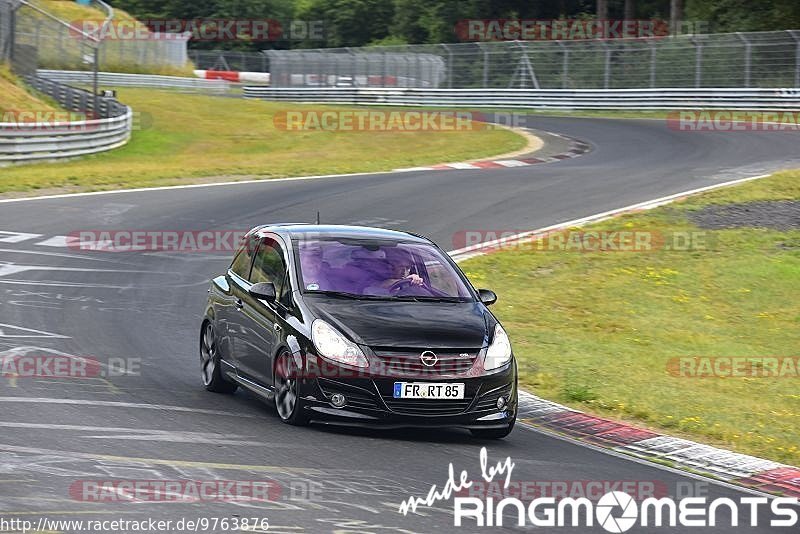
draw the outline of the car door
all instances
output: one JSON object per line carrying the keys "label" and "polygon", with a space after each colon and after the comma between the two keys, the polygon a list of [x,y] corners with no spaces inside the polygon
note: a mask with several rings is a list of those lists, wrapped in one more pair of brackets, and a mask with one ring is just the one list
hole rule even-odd
{"label": "car door", "polygon": [[241,316],[244,326],[241,334],[247,338],[242,340],[242,347],[239,351],[240,365],[251,378],[263,385],[271,385],[273,380],[273,359],[275,351],[280,343],[286,327],[285,318],[290,305],[291,289],[289,282],[285,248],[278,236],[266,236],[259,244],[253,263],[250,279],[251,284],[270,283],[274,285],[277,299],[273,302],[263,301],[248,294],[242,297],[243,305]]}
{"label": "car door", "polygon": [[249,280],[253,261],[260,239],[256,236],[250,236],[245,242],[235,257],[226,275],[226,279],[229,287],[229,303],[220,307],[217,311],[217,318],[218,328],[222,330],[227,342],[227,360],[239,369],[244,342],[248,338],[243,334],[246,325],[243,316],[244,299],[251,284]]}

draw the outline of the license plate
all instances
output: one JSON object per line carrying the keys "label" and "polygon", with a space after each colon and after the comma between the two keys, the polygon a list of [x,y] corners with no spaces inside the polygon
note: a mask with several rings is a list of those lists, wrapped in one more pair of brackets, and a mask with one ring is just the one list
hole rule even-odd
{"label": "license plate", "polygon": [[394,398],[401,399],[429,399],[452,400],[464,400],[464,383],[424,383],[402,382],[396,382],[394,385]]}

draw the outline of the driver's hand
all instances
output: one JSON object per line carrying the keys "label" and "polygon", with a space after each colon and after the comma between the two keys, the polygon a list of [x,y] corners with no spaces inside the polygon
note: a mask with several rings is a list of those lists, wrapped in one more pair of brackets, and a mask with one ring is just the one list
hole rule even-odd
{"label": "driver's hand", "polygon": [[411,274],[406,277],[407,280],[410,280],[412,285],[419,286],[423,285],[424,281],[423,280],[419,275],[415,274]]}

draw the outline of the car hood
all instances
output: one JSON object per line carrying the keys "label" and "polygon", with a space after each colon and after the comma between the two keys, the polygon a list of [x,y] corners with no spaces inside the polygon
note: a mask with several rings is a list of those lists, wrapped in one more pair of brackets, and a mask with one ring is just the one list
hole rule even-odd
{"label": "car hood", "polygon": [[455,303],[389,301],[348,301],[336,298],[313,297],[304,299],[311,312],[317,317],[330,323],[358,343],[374,347],[441,348],[478,348],[483,346],[489,327],[494,327],[494,320],[481,302]]}

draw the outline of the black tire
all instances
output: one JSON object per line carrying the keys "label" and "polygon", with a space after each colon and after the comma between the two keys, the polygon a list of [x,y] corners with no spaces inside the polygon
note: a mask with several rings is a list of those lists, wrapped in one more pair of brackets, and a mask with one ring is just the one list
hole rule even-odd
{"label": "black tire", "polygon": [[502,428],[482,429],[474,429],[470,430],[473,436],[480,439],[502,439],[508,436],[514,428],[516,419],[515,419],[507,426]]}
{"label": "black tire", "polygon": [[309,422],[308,416],[305,414],[302,401],[298,393],[298,370],[291,353],[283,352],[276,358],[275,373],[275,399],[276,411],[283,422],[295,426],[306,426]]}
{"label": "black tire", "polygon": [[200,343],[201,373],[202,378],[205,389],[212,392],[230,394],[234,393],[239,388],[237,384],[229,382],[222,376],[220,367],[221,367],[216,339],[213,325],[211,321],[205,321],[202,328]]}

